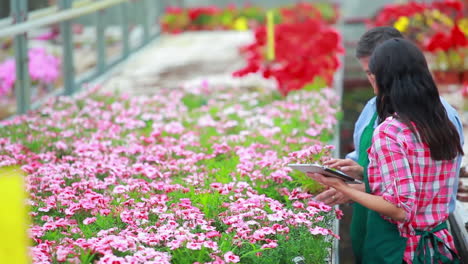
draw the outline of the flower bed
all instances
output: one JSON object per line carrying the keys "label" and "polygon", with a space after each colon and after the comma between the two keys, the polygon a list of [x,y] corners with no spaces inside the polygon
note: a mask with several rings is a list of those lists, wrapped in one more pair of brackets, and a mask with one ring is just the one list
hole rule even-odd
{"label": "flower bed", "polygon": [[244,89],[214,87],[204,84],[179,90],[162,90],[154,97],[133,97],[92,94],[83,94],[75,100],[65,97],[49,103],[28,116],[19,116],[7,122],[0,132],[0,166],[19,164],[27,173],[27,188],[30,193],[31,216],[33,221],[30,231],[33,241],[32,251],[34,263],[175,263],[289,263],[293,257],[304,256],[307,263],[326,263],[334,235],[330,229],[331,222],[340,212],[313,200],[311,193],[319,187],[299,173],[291,171],[286,164],[303,160],[319,160],[329,156],[331,148],[325,144],[332,138],[332,130],[337,121],[338,98],[330,88],[315,92],[299,92],[286,98],[281,97],[276,91],[258,88]]}
{"label": "flower bed", "polygon": [[435,1],[431,3],[423,3],[411,2],[403,4],[389,4],[385,6],[377,13],[373,19],[369,21],[370,26],[393,26],[403,33],[405,36],[415,42],[427,55],[431,69],[437,82],[442,85],[449,84],[459,84],[468,83],[468,64],[466,63],[468,51],[468,10],[462,1],[454,0],[445,0],[443,1]]}
{"label": "flower bed", "polygon": [[[170,33],[179,33],[184,31],[209,30],[240,30],[255,29],[256,27],[265,23],[266,9],[259,7],[250,5],[238,8],[234,5],[230,5],[225,8],[221,8],[214,6],[197,7],[191,8],[168,7],[160,21],[163,32]],[[303,11],[308,11],[307,16],[314,18],[320,17],[330,24],[336,23],[338,16],[338,10],[337,6],[326,2],[320,3],[311,3],[301,2],[294,5],[298,8],[303,8]],[[290,9],[294,6],[286,6],[275,9],[277,22],[281,22],[285,17],[284,10]]]}

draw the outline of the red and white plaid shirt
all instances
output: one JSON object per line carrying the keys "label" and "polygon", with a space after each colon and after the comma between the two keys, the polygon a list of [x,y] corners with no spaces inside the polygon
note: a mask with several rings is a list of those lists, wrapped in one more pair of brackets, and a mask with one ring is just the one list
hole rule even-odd
{"label": "red and white plaid shirt", "polygon": [[[415,235],[415,229],[424,230],[430,230],[448,219],[449,214],[448,207],[456,176],[456,159],[436,161],[431,158],[429,146],[417,140],[419,136],[414,134],[407,126],[393,117],[389,117],[375,129],[371,146],[368,151],[370,163],[368,169],[368,176],[372,194],[381,196],[387,201],[406,211],[406,220],[402,222],[397,222],[385,217],[389,221],[397,224],[401,236],[408,237],[407,246],[404,255],[404,259],[408,264],[412,262],[420,237]],[[440,238],[452,249],[455,250],[454,241],[447,229],[434,233]],[[448,251],[441,243],[438,250],[445,255],[450,256]]]}

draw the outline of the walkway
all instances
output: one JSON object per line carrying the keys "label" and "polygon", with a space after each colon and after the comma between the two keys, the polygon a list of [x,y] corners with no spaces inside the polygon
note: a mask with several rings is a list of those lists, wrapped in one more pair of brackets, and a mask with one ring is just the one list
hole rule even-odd
{"label": "walkway", "polygon": [[253,40],[252,34],[247,32],[231,32],[222,31],[216,32],[185,33],[181,35],[163,36],[133,57],[118,69],[107,76],[107,80],[102,85],[102,90],[108,92],[119,91],[139,95],[143,94],[148,95],[155,94],[160,87],[171,88],[177,88],[194,81],[206,81],[215,82],[226,85],[248,85],[258,81],[267,82],[258,77],[245,78],[241,79],[231,77],[231,73],[243,66],[244,60],[238,53],[238,48],[249,43]]}

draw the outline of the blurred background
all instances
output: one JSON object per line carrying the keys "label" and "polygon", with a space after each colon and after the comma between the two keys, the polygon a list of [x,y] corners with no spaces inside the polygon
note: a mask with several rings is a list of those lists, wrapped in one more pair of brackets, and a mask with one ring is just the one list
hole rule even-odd
{"label": "blurred background", "polygon": [[[466,1],[418,1],[350,0],[335,1],[237,0],[102,0],[98,1],[84,0],[0,0],[0,120],[7,120],[39,108],[49,99],[61,95],[72,95],[96,85],[106,92],[122,91],[138,95],[152,95],[160,87],[177,87],[206,76],[221,82],[233,75],[241,77],[253,72],[261,72],[261,77],[272,81],[284,96],[296,90],[335,87],[339,94],[342,116],[339,123],[336,140],[339,150],[336,156],[343,157],[354,149],[352,138],[355,122],[366,102],[374,96],[371,88],[354,54],[358,39],[367,29],[377,26],[394,26],[424,50],[441,93],[459,112],[465,126],[465,136],[467,136],[468,114],[468,22]],[[289,38],[286,30],[281,30],[280,23],[299,23],[304,17],[318,19],[330,29],[325,34],[336,31],[339,36],[339,43],[330,48],[331,57],[323,60],[315,73],[292,74],[285,81],[270,71],[269,64],[274,59],[269,59],[262,50],[254,61],[243,53],[252,42],[262,49],[267,49],[265,37],[266,13],[273,9],[273,21],[282,39]],[[466,167],[468,163],[464,156],[461,173],[457,223],[452,224],[459,235],[457,244],[466,251],[466,231],[468,220],[468,187]],[[348,234],[349,221],[352,213],[348,205],[343,205],[344,217],[340,222],[339,263],[353,263]],[[317,49],[327,46],[326,39],[317,40]],[[255,39],[256,34],[263,34],[263,41]],[[282,43],[276,38],[278,48]],[[293,51],[295,46],[291,45],[289,50]],[[276,50],[279,57],[282,51]],[[262,72],[258,67],[267,69]]]}

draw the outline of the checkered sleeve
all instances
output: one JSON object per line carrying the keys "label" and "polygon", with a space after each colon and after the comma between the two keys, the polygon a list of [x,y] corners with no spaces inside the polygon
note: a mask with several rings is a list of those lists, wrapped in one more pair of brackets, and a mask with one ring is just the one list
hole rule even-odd
{"label": "checkered sleeve", "polygon": [[402,222],[397,222],[400,230],[405,230],[411,234],[415,234],[410,222],[415,217],[416,205],[415,207],[416,194],[415,185],[409,163],[404,148],[405,143],[403,137],[400,137],[399,128],[390,124],[384,124],[376,129],[373,138],[373,144],[369,151],[369,156],[372,164],[372,168],[369,172],[369,181],[372,186],[377,187],[379,191],[378,195],[382,196],[385,200],[406,211],[406,219]]}

